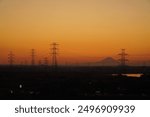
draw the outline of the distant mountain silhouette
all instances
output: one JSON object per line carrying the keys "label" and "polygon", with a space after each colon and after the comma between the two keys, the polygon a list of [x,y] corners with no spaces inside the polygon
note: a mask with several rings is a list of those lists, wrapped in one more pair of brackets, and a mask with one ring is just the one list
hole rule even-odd
{"label": "distant mountain silhouette", "polygon": [[102,60],[98,62],[95,62],[99,65],[106,66],[115,66],[119,65],[119,62],[113,58],[112,57],[109,57],[105,58]]}
{"label": "distant mountain silhouette", "polygon": [[91,62],[87,63],[88,65],[93,66],[118,66],[119,64],[119,62],[113,58],[112,57],[108,57],[106,58],[105,58],[100,61],[95,62]]}

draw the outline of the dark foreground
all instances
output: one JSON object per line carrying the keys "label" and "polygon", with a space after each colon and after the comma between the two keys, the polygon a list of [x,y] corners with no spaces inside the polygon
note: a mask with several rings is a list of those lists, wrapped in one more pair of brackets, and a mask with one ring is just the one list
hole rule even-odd
{"label": "dark foreground", "polygon": [[[45,99],[87,99],[150,99],[150,77],[149,73],[150,69],[149,67],[145,68],[140,67],[130,68],[123,69],[114,67],[94,67],[90,68],[86,67],[62,67],[55,70],[50,67],[42,66],[33,67],[25,66],[12,66],[14,67],[6,66],[0,66],[0,99],[13,99],[11,100],[18,99]],[[119,75],[112,76],[112,74],[121,74],[122,72],[131,73],[129,72],[136,73],[140,73],[138,72],[145,74],[138,78],[134,77],[130,77]]]}

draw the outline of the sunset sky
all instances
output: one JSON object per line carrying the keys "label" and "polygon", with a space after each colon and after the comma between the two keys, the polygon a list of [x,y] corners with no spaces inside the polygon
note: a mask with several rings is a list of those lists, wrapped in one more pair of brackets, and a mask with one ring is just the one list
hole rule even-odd
{"label": "sunset sky", "polygon": [[100,61],[104,57],[112,56],[117,59],[118,57],[117,55],[123,47],[128,52],[130,61],[146,61],[150,60],[150,0],[0,0],[0,63],[7,63],[7,56],[10,50],[14,52],[16,60],[16,64],[27,59],[30,63],[30,52],[33,47],[36,51],[37,61],[46,57],[50,57],[50,43],[55,42],[59,43],[59,61],[63,63],[64,62],[72,63],[77,62]]}

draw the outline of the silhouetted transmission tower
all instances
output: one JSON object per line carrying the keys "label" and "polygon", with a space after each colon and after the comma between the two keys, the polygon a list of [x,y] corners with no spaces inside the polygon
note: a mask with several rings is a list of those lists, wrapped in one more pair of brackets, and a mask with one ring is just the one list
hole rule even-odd
{"label": "silhouetted transmission tower", "polygon": [[10,51],[10,53],[8,55],[8,62],[10,66],[11,64],[11,67],[14,63],[14,55],[12,51]]}
{"label": "silhouetted transmission tower", "polygon": [[46,65],[47,67],[48,63],[48,58],[46,56],[44,59],[44,65]]}
{"label": "silhouetted transmission tower", "polygon": [[58,47],[57,49],[58,44],[54,42],[54,43],[51,44],[52,48],[51,47],[52,51],[52,66],[56,68],[57,68],[58,65],[57,60],[57,56],[58,52],[57,54],[58,49]]}
{"label": "silhouetted transmission tower", "polygon": [[34,66],[35,64],[35,50],[33,48],[31,51],[31,65]]}
{"label": "silhouetted transmission tower", "polygon": [[122,49],[120,55],[119,53],[120,57],[120,60],[119,58],[120,64],[122,67],[126,66],[126,61],[128,61],[128,59],[126,59],[126,56],[129,54],[126,54],[125,49]]}

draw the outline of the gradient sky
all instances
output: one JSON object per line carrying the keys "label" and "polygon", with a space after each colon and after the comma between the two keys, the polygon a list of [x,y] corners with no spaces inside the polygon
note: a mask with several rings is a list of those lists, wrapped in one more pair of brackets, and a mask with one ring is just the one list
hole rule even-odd
{"label": "gradient sky", "polygon": [[117,58],[117,55],[120,51],[120,49],[125,48],[129,54],[130,60],[150,60],[150,0],[0,0],[0,63],[7,63],[7,56],[9,51],[12,50],[15,55],[17,63],[25,60],[25,59],[29,60],[30,52],[32,48],[36,49],[37,61],[46,57],[50,57],[50,43],[55,42],[59,42],[59,57],[60,61],[65,62],[72,62],[99,61],[103,57],[111,56]]}

